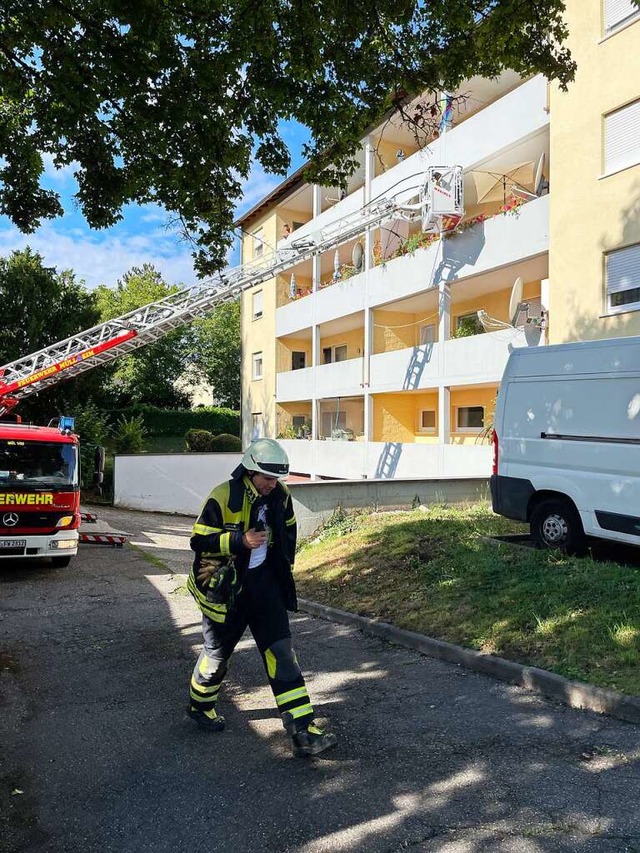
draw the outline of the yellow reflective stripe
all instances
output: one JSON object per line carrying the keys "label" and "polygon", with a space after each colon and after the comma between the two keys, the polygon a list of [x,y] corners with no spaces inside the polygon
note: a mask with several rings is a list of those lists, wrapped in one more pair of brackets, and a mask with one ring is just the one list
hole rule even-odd
{"label": "yellow reflective stripe", "polygon": [[226,620],[227,606],[224,604],[215,604],[208,601],[206,597],[198,588],[195,583],[191,574],[190,574],[187,581],[187,588],[195,600],[197,605],[203,613],[214,621],[222,623]]}
{"label": "yellow reflective stripe", "polygon": [[191,687],[201,693],[214,694],[218,692],[220,688],[220,683],[209,686],[202,685],[197,682],[193,676],[191,682]]}
{"label": "yellow reflective stripe", "polygon": [[268,675],[270,679],[274,679],[276,674],[277,664],[277,660],[275,654],[268,648],[265,652],[265,659],[267,670]]}
{"label": "yellow reflective stripe", "polygon": [[306,687],[299,687],[286,692],[275,697],[278,706],[299,698],[309,698]]}
{"label": "yellow reflective stripe", "polygon": [[206,525],[202,524],[196,522],[193,527],[192,534],[207,535],[221,532],[221,528],[214,527],[210,527]]}
{"label": "yellow reflective stripe", "polygon": [[296,522],[295,516],[290,517],[292,518],[286,519],[285,520],[285,525],[287,526],[291,526],[297,523]]}
{"label": "yellow reflective stripe", "polygon": [[231,554],[230,546],[231,534],[229,532],[220,534],[220,553],[226,556]]}
{"label": "yellow reflective stripe", "polygon": [[214,661],[214,665],[215,666],[211,667],[211,660],[205,655],[200,663],[198,668],[201,675],[206,678],[208,674],[213,668],[214,672],[218,667],[218,663]]}
{"label": "yellow reflective stripe", "polygon": [[311,704],[307,704],[302,706],[296,707],[292,709],[289,709],[286,713],[290,714],[293,719],[296,719],[302,716],[313,714],[313,709]]}

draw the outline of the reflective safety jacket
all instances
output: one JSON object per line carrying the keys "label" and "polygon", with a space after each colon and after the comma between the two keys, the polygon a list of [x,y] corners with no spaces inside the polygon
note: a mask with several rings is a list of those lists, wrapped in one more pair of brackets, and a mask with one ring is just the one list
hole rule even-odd
{"label": "reflective safety jacket", "polygon": [[295,554],[297,528],[290,491],[279,481],[267,497],[259,495],[243,468],[238,475],[214,488],[206,500],[194,525],[190,544],[195,556],[187,585],[201,611],[215,621],[225,622],[227,608],[226,604],[212,601],[208,581],[198,581],[197,575],[203,561],[215,565],[232,565],[236,571],[235,586],[239,593],[252,550],[245,547],[242,540],[244,532],[256,526],[260,507],[265,505],[268,531],[268,561],[273,569],[287,610],[297,611],[297,600],[292,570]]}

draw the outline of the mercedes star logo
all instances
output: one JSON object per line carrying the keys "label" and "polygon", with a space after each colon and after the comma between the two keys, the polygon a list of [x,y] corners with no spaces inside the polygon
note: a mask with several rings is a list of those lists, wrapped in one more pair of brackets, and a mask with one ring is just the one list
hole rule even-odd
{"label": "mercedes star logo", "polygon": [[5,526],[12,527],[18,524],[19,518],[18,514],[13,512],[9,512],[4,514],[3,519],[3,523]]}

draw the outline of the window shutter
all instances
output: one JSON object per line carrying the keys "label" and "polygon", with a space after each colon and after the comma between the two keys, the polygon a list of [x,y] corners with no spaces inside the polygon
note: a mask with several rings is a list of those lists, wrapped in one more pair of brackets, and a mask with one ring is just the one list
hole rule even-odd
{"label": "window shutter", "polygon": [[640,162],[640,99],[610,114],[605,117],[605,172],[610,173],[627,167]]}
{"label": "window shutter", "polygon": [[604,24],[605,34],[611,32],[614,28],[623,23],[628,19],[639,12],[639,7],[631,0],[605,0],[604,5]]}
{"label": "window shutter", "polygon": [[616,293],[640,287],[640,243],[632,246],[610,252],[606,257],[606,270],[607,290],[608,294]]}

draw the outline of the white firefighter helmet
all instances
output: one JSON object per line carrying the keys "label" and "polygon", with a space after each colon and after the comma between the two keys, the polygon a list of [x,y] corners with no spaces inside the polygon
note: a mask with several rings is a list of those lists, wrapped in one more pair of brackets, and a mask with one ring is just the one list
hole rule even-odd
{"label": "white firefighter helmet", "polygon": [[243,455],[241,464],[249,472],[257,472],[269,477],[284,478],[289,474],[289,462],[287,454],[282,447],[276,440],[268,438],[261,438],[252,442]]}

